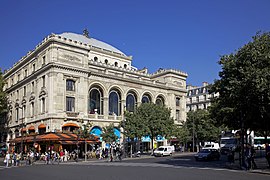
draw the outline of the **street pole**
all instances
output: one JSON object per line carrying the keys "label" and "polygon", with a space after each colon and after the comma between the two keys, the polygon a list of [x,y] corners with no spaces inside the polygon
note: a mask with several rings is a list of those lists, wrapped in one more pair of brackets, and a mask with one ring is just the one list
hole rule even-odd
{"label": "street pole", "polygon": [[194,135],[195,137],[194,133],[195,135],[194,122],[194,117],[193,120],[193,130],[192,137],[193,135],[192,139],[193,138],[192,148],[192,152],[196,151],[195,150],[194,146],[195,144],[195,139]]}
{"label": "street pole", "polygon": [[87,142],[85,138],[84,142],[85,140],[85,161],[87,161]]}

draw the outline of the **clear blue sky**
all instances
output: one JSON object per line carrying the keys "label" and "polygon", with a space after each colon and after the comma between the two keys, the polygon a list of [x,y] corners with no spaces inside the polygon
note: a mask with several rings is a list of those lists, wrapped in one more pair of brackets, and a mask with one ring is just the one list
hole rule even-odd
{"label": "clear blue sky", "polygon": [[187,84],[200,85],[203,81],[212,82],[218,78],[218,74],[220,67],[217,63],[221,55],[230,54],[251,40],[251,37],[255,35],[257,31],[270,31],[270,0],[173,0],[70,0],[0,0],[0,66],[3,70],[9,68],[30,50],[32,50],[45,37],[51,33],[73,32],[77,33],[81,33],[85,27],[90,31],[90,36],[108,43],[116,47],[126,54],[133,56],[133,65],[140,69],[146,66],[151,73],[160,68],[169,68],[178,69],[188,73]]}

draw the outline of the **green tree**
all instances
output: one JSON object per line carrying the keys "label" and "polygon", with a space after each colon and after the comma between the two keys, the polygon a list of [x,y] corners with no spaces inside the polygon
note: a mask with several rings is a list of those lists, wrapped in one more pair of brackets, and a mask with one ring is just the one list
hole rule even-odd
{"label": "green tree", "polygon": [[145,135],[147,131],[145,124],[144,124],[139,117],[138,119],[135,113],[126,111],[125,113],[125,117],[124,121],[121,121],[120,126],[122,129],[123,127],[123,132],[124,136],[128,138],[130,142],[131,147],[130,148],[130,155],[132,155],[133,147],[137,147],[137,143],[141,140],[141,137]]}
{"label": "green tree", "polygon": [[180,126],[174,125],[173,128],[174,128],[173,131],[172,136],[179,140],[179,142],[183,144],[184,146],[185,147],[188,141],[192,140],[192,135],[187,127],[187,123],[186,122],[182,122],[182,126]]}
{"label": "green tree", "polygon": [[242,47],[237,51],[229,55],[222,56],[219,62],[223,69],[219,72],[220,79],[215,82],[211,89],[214,93],[219,93],[219,97],[214,100],[211,110],[211,114],[216,117],[220,124],[224,124],[233,129],[241,129],[241,138],[242,146],[244,141],[244,136],[248,129],[258,131],[264,132],[265,136],[269,135],[270,123],[269,117],[270,109],[270,33],[257,33],[257,35],[253,37],[252,41]]}
{"label": "green tree", "polygon": [[103,141],[105,141],[107,143],[112,144],[112,143],[117,141],[118,137],[115,135],[114,130],[114,126],[112,122],[111,124],[105,127],[103,127],[103,132],[101,136]]}
{"label": "green tree", "polygon": [[219,63],[222,67],[222,71],[219,73],[220,79],[215,82],[211,90],[219,94],[219,97],[215,101],[215,107],[212,112],[220,118],[218,120],[230,127],[244,130],[246,133],[246,129],[264,131],[265,135],[269,134],[270,121],[269,123],[270,104],[270,33],[259,34],[255,35],[252,41],[242,47],[234,54],[226,55],[222,57]]}
{"label": "green tree", "polygon": [[212,142],[218,141],[222,130],[222,127],[218,126],[215,125],[215,121],[211,118],[208,110],[205,110],[199,109],[197,110],[188,112],[187,117],[186,125],[189,130],[189,133],[193,136],[194,134],[195,140],[195,144],[196,144],[199,142],[213,141]]}
{"label": "green tree", "polygon": [[90,130],[92,126],[92,123],[91,123],[87,122],[89,123],[83,124],[76,132],[75,130],[75,134],[77,134],[79,140],[80,139],[82,138],[84,141],[85,151],[84,149],[85,153],[85,161],[87,161],[87,140],[95,140],[95,139],[94,135],[90,134]]}
{"label": "green tree", "polygon": [[[139,137],[142,136],[149,135],[152,139],[151,143],[153,148],[153,140],[159,135],[160,135],[166,138],[170,137],[172,134],[174,123],[173,119],[170,116],[170,109],[163,106],[151,103],[144,103],[137,107],[135,113],[131,117],[127,116],[126,118],[127,122],[132,121],[132,125],[129,129],[125,130],[132,133],[133,129],[135,132],[134,134],[130,134],[134,137],[138,135]],[[139,131],[134,129],[139,128]]]}
{"label": "green tree", "polygon": [[5,92],[4,93],[4,88],[5,82],[3,76],[1,68],[0,70],[0,137],[1,137],[0,141],[2,140],[2,136],[3,137],[7,134],[8,130],[8,125],[7,127],[8,121],[8,109],[7,96]]}

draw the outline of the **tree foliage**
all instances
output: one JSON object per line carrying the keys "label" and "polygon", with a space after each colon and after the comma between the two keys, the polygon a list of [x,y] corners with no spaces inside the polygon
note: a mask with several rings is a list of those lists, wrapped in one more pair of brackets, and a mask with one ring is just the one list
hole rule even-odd
{"label": "tree foliage", "polygon": [[4,133],[7,133],[7,126],[8,120],[7,116],[8,114],[8,110],[7,97],[6,93],[5,93],[3,88],[4,88],[5,83],[2,73],[1,68],[0,70],[0,134],[2,137]]}
{"label": "tree foliage", "polygon": [[103,142],[104,140],[105,142],[110,144],[117,141],[118,137],[115,135],[114,130],[114,126],[111,122],[111,124],[105,127],[103,127],[103,133],[101,134]]}
{"label": "tree foliage", "polygon": [[214,100],[211,110],[211,114],[221,123],[225,124],[233,129],[237,129],[248,130],[246,129],[262,131],[269,135],[269,130],[270,124],[269,120],[270,106],[270,33],[259,33],[253,37],[252,41],[245,45],[233,54],[222,56],[219,63],[222,67],[220,74],[219,72],[220,79],[215,82],[211,89],[214,93],[219,93],[219,97]]}
{"label": "tree foliage", "polygon": [[208,110],[203,110],[199,109],[197,110],[188,112],[187,117],[186,125],[188,130],[190,134],[193,134],[193,129],[194,131],[195,137],[197,141],[198,142],[203,141],[201,142],[210,141],[214,142],[219,140],[219,137],[223,128],[221,126],[217,126],[215,125],[215,121],[211,118],[209,113]]}
{"label": "tree foliage", "polygon": [[170,116],[170,109],[169,109],[164,106],[159,105],[151,103],[144,103],[142,104],[136,108],[136,110],[134,114],[127,112],[126,113],[126,120],[122,126],[124,129],[124,131],[128,137],[135,138],[135,137],[140,138],[143,136],[148,135],[151,137],[152,141],[152,148],[153,146],[153,139],[160,135],[167,138],[171,136],[172,134],[174,123],[173,119]]}
{"label": "tree foliage", "polygon": [[186,122],[182,122],[182,126],[173,126],[174,129],[173,130],[172,136],[179,140],[181,143],[185,144],[192,139],[192,131],[191,133],[187,127],[187,123]]}

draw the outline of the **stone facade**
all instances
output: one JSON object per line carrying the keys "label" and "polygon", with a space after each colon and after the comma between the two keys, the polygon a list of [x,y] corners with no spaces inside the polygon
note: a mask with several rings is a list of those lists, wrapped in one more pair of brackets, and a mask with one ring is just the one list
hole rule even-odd
{"label": "stone facade", "polygon": [[187,93],[186,108],[187,112],[194,110],[201,109],[207,109],[211,104],[211,98],[218,96],[218,94],[211,93],[211,95],[208,90],[208,85],[210,85],[206,82],[205,81],[201,87],[189,85],[187,87]]}
{"label": "stone facade", "polygon": [[[35,132],[39,133],[39,126],[46,126],[46,132],[62,131],[63,124],[71,123],[80,126],[84,123],[91,122],[93,126],[101,128],[113,122],[116,127],[123,118],[123,114],[127,107],[131,109],[142,102],[149,101],[156,103],[163,103],[170,108],[176,124],[186,120],[186,82],[187,74],[177,70],[167,69],[161,69],[152,74],[148,73],[147,69],[139,70],[131,65],[132,61],[132,57],[126,55],[120,51],[106,43],[79,34],[71,33],[64,33],[62,34],[52,34],[47,37],[25,56],[20,59],[13,67],[5,71],[4,76],[6,83],[5,90],[8,94],[10,111],[9,115],[10,119],[9,125],[10,129],[7,140],[20,136],[23,126],[28,132],[28,128],[34,126]],[[132,99],[127,103],[127,96]],[[134,106],[130,104],[135,100]]]}

